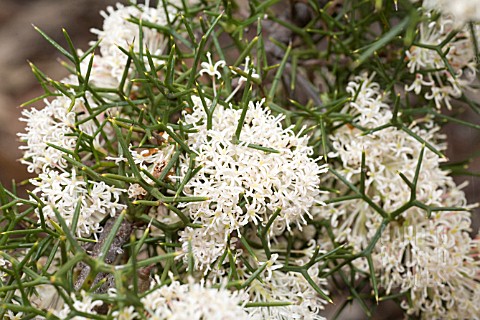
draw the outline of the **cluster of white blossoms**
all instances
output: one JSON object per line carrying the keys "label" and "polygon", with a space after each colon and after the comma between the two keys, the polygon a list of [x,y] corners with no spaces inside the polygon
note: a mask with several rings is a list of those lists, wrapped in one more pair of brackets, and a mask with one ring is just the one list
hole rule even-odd
{"label": "cluster of white blossoms", "polygon": [[[125,307],[112,313],[113,318],[117,320],[151,319],[166,320],[201,320],[205,319],[224,320],[230,319],[249,320],[251,319],[244,305],[249,296],[243,291],[232,292],[226,289],[222,286],[215,288],[208,283],[203,282],[199,283],[195,283],[193,279],[189,278],[187,283],[183,284],[173,278],[171,283],[167,285],[162,285],[162,282],[157,275],[151,282],[149,291],[141,300],[143,307],[142,318],[133,306]],[[117,294],[113,288],[109,293],[113,296]]]}
{"label": "cluster of white blossoms", "polygon": [[80,205],[80,210],[76,233],[83,236],[99,230],[99,222],[107,215],[114,215],[116,210],[122,209],[126,206],[119,203],[119,197],[123,190],[109,186],[102,182],[85,182],[82,176],[77,176],[76,171],[69,166],[65,151],[73,152],[77,147],[78,134],[84,134],[91,137],[95,148],[102,149],[102,138],[100,134],[95,134],[98,125],[92,120],[88,120],[77,126],[76,122],[88,116],[86,103],[94,108],[93,102],[85,102],[81,97],[73,100],[63,94],[50,101],[46,101],[46,105],[42,110],[32,109],[23,111],[21,120],[27,123],[26,132],[17,134],[26,145],[19,147],[25,152],[21,163],[28,164],[28,171],[37,173],[38,177],[30,181],[36,187],[32,193],[37,195],[45,205],[44,209],[36,208],[37,215],[41,215],[56,222],[55,209],[70,227],[77,206]]}
{"label": "cluster of white blossoms", "polygon": [[[41,209],[36,209],[37,215],[42,214],[50,225],[50,220],[58,222],[55,213],[56,209],[68,226],[72,225],[76,209],[79,208],[79,212],[76,232],[77,236],[86,236],[101,230],[99,222],[108,215],[114,216],[117,211],[127,207],[119,202],[120,196],[125,190],[113,187],[102,182],[86,181],[83,176],[78,176],[75,170],[71,168],[65,157],[65,151],[75,152],[79,149],[78,140],[79,135],[91,137],[93,147],[104,153],[108,152],[104,149],[104,138],[111,139],[111,129],[108,124],[102,126],[102,132],[108,136],[103,136],[99,130],[99,124],[105,121],[105,112],[100,113],[94,118],[90,116],[90,111],[95,112],[99,107],[91,95],[87,93],[84,98],[77,98],[73,100],[60,92],[52,101],[45,101],[46,106],[42,109],[23,110],[21,121],[26,122],[26,132],[17,134],[26,145],[20,147],[24,152],[22,163],[28,164],[28,171],[39,174],[38,178],[30,180],[35,187],[34,192],[46,206]],[[105,66],[98,61],[112,63],[117,61],[105,53],[114,51],[108,41],[103,41],[99,48],[105,57],[96,57],[91,70],[91,82],[98,86],[117,86],[122,74],[118,68],[124,69],[127,57],[123,61],[118,61],[117,70],[110,64],[108,73]],[[136,14],[140,18],[143,11],[135,7],[124,7],[119,5],[118,9],[120,13],[116,14],[113,9],[109,9],[110,15],[121,17],[124,26],[130,25],[130,34],[125,33],[124,41],[134,41],[138,36],[138,25],[125,21]],[[102,37],[114,34],[114,25],[120,26],[118,21],[114,23],[106,22],[107,29],[98,33]],[[61,81],[66,84],[78,85],[78,78],[71,76]],[[88,58],[82,62],[82,73],[87,74]],[[143,39],[148,41],[148,36]],[[120,50],[115,46],[116,51]]]}
{"label": "cluster of white blossoms", "polygon": [[[56,221],[54,207],[70,226],[77,204],[81,204],[77,233],[84,236],[99,231],[99,222],[107,215],[114,215],[116,211],[126,207],[119,203],[119,196],[124,190],[109,186],[102,182],[86,182],[70,168],[64,150],[73,152],[78,149],[78,136],[82,134],[93,138],[93,147],[104,153],[108,153],[103,147],[104,142],[98,124],[105,121],[105,112],[100,113],[94,118],[90,118],[90,110],[96,111],[98,105],[88,92],[85,98],[72,99],[62,94],[49,101],[45,101],[46,105],[43,109],[24,110],[20,120],[26,122],[26,132],[17,134],[26,145],[20,147],[24,152],[22,163],[28,164],[28,171],[40,174],[38,178],[31,181],[36,187],[33,193],[38,195],[46,205],[42,211],[44,216]],[[125,6],[118,4],[116,8],[110,7],[102,14],[105,18],[103,30],[92,30],[98,35],[100,42],[99,47],[101,55],[95,57],[90,72],[90,83],[100,87],[117,87],[124,74],[128,58],[118,47],[127,48],[132,44],[135,54],[143,47],[144,53],[147,48],[155,57],[163,52],[164,36],[154,29],[143,28],[141,37],[139,25],[128,21],[131,17],[165,26],[167,22],[164,9],[160,6],[156,8],[142,5]],[[146,192],[138,186],[131,186],[129,192],[132,197],[139,197]],[[78,85],[78,79],[73,75],[61,81],[68,85]],[[87,57],[81,64],[83,78],[87,73],[89,61]],[[153,171],[158,170],[159,163],[165,164],[166,152],[164,157],[153,163]],[[102,131],[107,133],[107,138],[111,138],[111,129],[108,124],[102,126]],[[150,160],[143,159],[142,165]],[[162,63],[157,58],[155,62]],[[141,44],[139,39],[144,39]],[[75,125],[80,120],[81,124]],[[41,213],[37,208],[37,214]]]}
{"label": "cluster of white blossoms", "polygon": [[[387,225],[372,255],[376,271],[387,294],[394,290],[410,292],[410,303],[404,302],[403,306],[409,314],[421,314],[426,319],[442,317],[451,319],[468,318],[467,312],[480,312],[479,281],[480,267],[474,257],[475,241],[470,239],[470,214],[466,211],[433,211],[429,219],[426,211],[417,207],[407,207]],[[413,181],[423,145],[409,134],[393,126],[366,134],[358,128],[373,129],[388,124],[393,116],[377,83],[364,75],[349,83],[347,90],[356,100],[348,104],[345,110],[354,116],[354,126],[344,125],[332,134],[332,143],[343,165],[339,170],[353,184],[360,183],[362,151],[365,151],[365,194],[378,206],[390,215],[410,201],[411,190],[399,173],[403,174],[409,181]],[[350,244],[356,253],[365,250],[374,237],[383,220],[382,216],[363,200],[351,200],[319,208],[320,216],[330,219],[337,242]],[[457,187],[448,173],[440,169],[439,164],[444,160],[432,151],[425,149],[416,187],[416,200],[430,207],[466,207],[466,201],[463,192]],[[408,128],[423,139],[441,150],[444,146],[435,144],[442,137],[437,133],[438,129],[425,118]],[[368,266],[365,261],[359,261],[359,267],[368,272]]]}
{"label": "cluster of white blossoms", "polygon": [[77,207],[80,206],[78,216],[77,227],[75,231],[78,236],[84,236],[101,230],[100,221],[108,215],[113,216],[120,210],[125,209],[126,205],[119,203],[121,194],[126,190],[113,187],[108,185],[103,182],[89,181],[88,183],[84,181],[83,177],[78,177],[74,168],[69,172],[60,173],[54,169],[40,174],[37,179],[31,179],[31,183],[37,187],[31,192],[38,196],[45,205],[42,209],[36,209],[39,216],[41,213],[50,225],[49,220],[57,221],[55,210],[61,215],[68,227],[72,227],[72,223],[74,219]]}
{"label": "cluster of white blossoms", "polygon": [[232,292],[222,287],[218,288],[213,288],[207,283],[195,283],[192,278],[188,283],[184,284],[174,280],[171,284],[158,287],[162,284],[160,280],[157,276],[151,284],[151,292],[141,299],[145,310],[148,314],[149,319],[195,320],[210,319],[222,320],[231,319],[249,319],[248,314],[242,306],[245,302],[247,297],[244,292],[240,291]]}
{"label": "cluster of white blossoms", "polygon": [[[217,258],[221,256],[225,250],[226,243],[225,242],[225,234],[215,229],[209,229],[205,230],[202,228],[194,228],[188,227],[180,233],[181,236],[180,241],[182,244],[182,251],[185,253],[191,253],[194,258],[194,268],[197,270],[201,270],[210,271],[210,266],[215,262]],[[229,241],[232,243],[236,242],[236,238]],[[189,257],[187,255],[183,258],[187,261]]]}
{"label": "cluster of white blossoms", "polygon": [[[162,33],[155,29],[143,27],[140,35],[140,24],[128,21],[133,18],[160,26],[167,25],[167,19],[166,12],[169,11],[173,14],[175,8],[171,7],[165,10],[162,5],[154,8],[149,6],[147,1],[146,5],[141,4],[128,6],[117,3],[116,7],[109,6],[106,11],[100,11],[104,19],[103,29],[91,29],[92,33],[98,35],[99,47],[101,55],[94,58],[94,64],[92,70],[92,78],[95,84],[102,87],[117,87],[123,77],[127,63],[128,55],[119,48],[122,48],[128,52],[131,45],[134,53],[139,53],[141,49],[145,55],[147,50],[154,60],[155,64],[159,65],[164,62],[156,58],[163,53],[167,40]],[[149,66],[149,62],[145,59],[145,66]],[[134,67],[132,61],[131,69]],[[85,63],[84,68],[89,64]]]}
{"label": "cluster of white blossoms", "polygon": [[480,2],[473,0],[457,0],[453,1],[445,0],[412,0],[412,2],[422,2],[422,6],[428,10],[433,10],[441,13],[445,15],[452,16],[455,21],[455,25],[458,27],[462,27],[468,22],[480,22]]}
{"label": "cluster of white blossoms", "polygon": [[[430,12],[425,12],[427,20],[420,23],[419,28],[418,45],[413,45],[406,53],[407,64],[410,73],[415,74],[415,79],[412,84],[406,86],[406,90],[419,94],[423,91],[426,99],[434,101],[438,109],[445,105],[451,110],[451,99],[461,97],[465,90],[472,90],[472,85],[477,75],[477,65],[475,45],[480,40],[480,24],[473,24],[474,34],[467,24],[458,30],[454,29],[455,25],[453,20],[447,16],[440,16],[435,20],[431,20],[434,15]],[[436,48],[440,48],[443,58],[439,53]],[[450,39],[451,32],[455,32],[454,36]],[[480,7],[480,3],[475,6]]]}
{"label": "cluster of white blossoms", "polygon": [[40,173],[50,168],[60,168],[65,169],[68,165],[66,160],[62,157],[65,153],[59,149],[47,144],[51,144],[66,150],[71,151],[76,148],[78,131],[81,131],[89,135],[93,134],[96,128],[92,122],[88,122],[79,126],[75,132],[75,124],[77,120],[77,114],[86,111],[85,102],[83,99],[79,98],[73,101],[68,97],[61,95],[50,101],[45,100],[46,106],[42,109],[38,110],[33,108],[29,110],[23,110],[20,121],[26,122],[26,133],[17,133],[21,141],[26,143],[26,145],[18,147],[25,152],[21,162],[27,165],[28,172]]}
{"label": "cluster of white blossoms", "polygon": [[[248,299],[248,295],[243,291],[232,292],[221,286],[215,289],[208,283],[195,283],[191,277],[186,285],[172,279],[171,283],[164,286],[159,278],[155,277],[151,282],[149,291],[141,298],[142,308],[141,312],[133,306],[129,306],[113,311],[111,315],[113,319],[118,320],[153,319],[166,320],[166,319],[187,320],[217,319],[218,320],[237,319],[241,320],[260,319],[251,317],[244,306]],[[95,299],[88,293],[82,290],[79,295],[71,294],[71,308],[66,302],[61,310],[49,310],[61,319],[66,319],[74,311],[94,315],[99,314],[94,310],[105,302]],[[82,320],[87,318],[83,316],[74,316],[70,319]],[[117,295],[115,289],[111,289],[108,294],[113,296]]]}
{"label": "cluster of white blossoms", "polygon": [[[299,227],[306,223],[303,216],[309,213],[309,209],[318,202],[320,175],[327,170],[325,166],[321,166],[309,156],[313,153],[312,147],[307,146],[308,136],[294,133],[291,128],[283,129],[281,122],[284,117],[271,115],[269,110],[263,106],[263,101],[255,103],[250,101],[243,124],[239,142],[235,143],[236,132],[242,111],[217,105],[212,116],[212,129],[207,129],[207,117],[200,98],[193,96],[192,114],[184,113],[185,123],[191,125],[197,132],[188,136],[187,144],[196,153],[195,162],[203,168],[185,184],[184,192],[188,195],[210,198],[202,202],[192,202],[184,204],[188,213],[195,223],[203,224],[203,228],[193,232],[202,233],[204,237],[196,236],[197,240],[208,242],[215,238],[225,244],[229,234],[240,229],[248,224],[266,224],[271,216],[278,210],[280,211],[271,228],[271,235],[281,234],[293,224]],[[188,161],[184,160],[181,165],[182,172],[188,172]],[[206,100],[207,108],[211,108],[212,101]],[[203,250],[210,250],[210,247],[203,246]],[[268,148],[267,152],[258,148]],[[202,248],[199,242],[195,247]],[[212,258],[212,254],[204,254]],[[222,251],[218,250],[216,255]]]}
{"label": "cluster of white blossoms", "polygon": [[[250,297],[250,301],[254,303],[286,302],[290,305],[270,307],[260,307],[247,309],[252,320],[271,319],[281,320],[298,319],[325,320],[320,314],[327,302],[312,287],[301,273],[297,272],[286,272],[279,270],[283,265],[278,260],[278,254],[273,254],[269,261],[257,264],[262,265],[266,263],[267,266],[263,272],[261,282],[257,279],[253,280],[248,291]],[[315,265],[306,271],[315,284],[327,295],[327,280],[318,276],[318,265]],[[306,263],[305,259],[298,259],[290,262],[300,266]],[[239,266],[240,270],[240,274],[247,275],[246,266]],[[255,265],[254,259],[250,259],[251,265]],[[314,248],[316,242],[312,240]]]}

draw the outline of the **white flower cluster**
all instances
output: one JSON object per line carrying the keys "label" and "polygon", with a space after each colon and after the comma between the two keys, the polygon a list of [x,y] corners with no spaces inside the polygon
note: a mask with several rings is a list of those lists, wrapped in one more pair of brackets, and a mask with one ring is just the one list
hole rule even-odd
{"label": "white flower cluster", "polygon": [[[75,149],[77,142],[77,137],[74,130],[76,121],[81,119],[77,119],[77,113],[86,111],[84,100],[79,98],[74,101],[64,95],[60,95],[50,102],[45,100],[46,106],[40,110],[34,109],[22,111],[21,121],[26,122],[26,132],[17,134],[26,145],[18,147],[25,152],[21,162],[27,165],[28,172],[33,172],[37,173],[48,170],[48,168],[67,168],[67,161],[61,157],[66,153],[60,150],[46,144],[48,143],[70,151]],[[92,136],[96,128],[90,121],[81,125],[76,129],[82,131]]]}
{"label": "white flower cluster", "polygon": [[82,177],[77,177],[76,170],[72,168],[72,171],[60,173],[54,170],[51,170],[40,174],[38,179],[32,179],[31,182],[36,187],[32,192],[37,195],[45,205],[42,209],[37,209],[37,215],[43,214],[45,218],[57,221],[55,214],[56,209],[66,223],[71,228],[76,208],[80,205],[77,227],[75,231],[78,236],[88,236],[93,232],[97,232],[101,230],[99,223],[106,215],[114,216],[117,211],[126,208],[126,205],[119,203],[120,196],[125,190],[113,187],[101,182],[91,181],[85,182]]}
{"label": "white flower cluster", "polygon": [[[21,120],[27,123],[26,132],[17,134],[27,145],[19,147],[25,152],[22,162],[28,165],[28,171],[40,174],[39,179],[32,182],[38,188],[34,190],[47,205],[42,211],[45,216],[55,221],[54,206],[70,226],[76,206],[80,201],[81,205],[77,234],[85,236],[99,230],[99,221],[107,214],[113,215],[116,210],[126,207],[118,203],[120,194],[123,190],[110,187],[101,182],[87,183],[77,177],[75,172],[69,173],[69,164],[63,157],[66,153],[61,150],[73,151],[77,149],[78,135],[83,133],[92,138],[94,147],[105,153],[101,134],[96,123],[105,121],[105,113],[101,113],[95,118],[76,126],[77,122],[90,116],[89,110],[95,110],[98,106],[90,95],[86,95],[88,101],[80,97],[73,101],[67,96],[60,94],[54,100],[45,102],[46,106],[40,110],[35,109],[23,111]],[[148,5],[126,6],[118,4],[116,8],[110,7],[102,14],[105,18],[103,30],[93,30],[101,41],[99,45],[101,56],[95,56],[90,75],[91,83],[100,87],[117,87],[123,75],[128,58],[118,47],[127,48],[132,45],[135,52],[140,51],[140,45],[149,49],[153,56],[157,56],[163,52],[164,36],[156,30],[148,28],[142,28],[143,43],[140,43],[140,32],[138,24],[126,20],[133,17],[146,21],[162,25],[166,24],[165,10],[161,7],[152,9]],[[146,192],[138,186],[134,186],[129,190],[132,197],[138,197]],[[78,85],[78,79],[73,75],[61,81],[68,85]],[[83,77],[87,72],[89,59],[85,59],[81,65]],[[107,125],[103,126],[103,131],[110,135],[111,128]],[[154,170],[158,170],[158,164],[154,163]],[[157,159],[159,163],[166,159]],[[162,63],[157,58],[155,63]],[[60,147],[55,148],[48,144]]]}
{"label": "white flower cluster", "polygon": [[[39,177],[30,181],[36,187],[33,191],[46,205],[42,210],[44,217],[57,222],[54,207],[65,220],[67,225],[71,225],[76,206],[81,204],[76,234],[84,236],[99,230],[99,223],[106,214],[114,215],[116,210],[126,207],[118,203],[120,194],[123,190],[111,187],[102,182],[91,182],[88,186],[82,177],[78,177],[75,170],[69,167],[68,162],[62,157],[67,154],[61,150],[74,151],[77,147],[77,140],[80,132],[93,138],[93,146],[102,150],[102,142],[100,134],[96,133],[98,127],[93,120],[89,120],[76,127],[75,122],[88,116],[86,102],[79,97],[73,101],[64,95],[60,95],[50,102],[46,100],[46,105],[42,110],[32,109],[23,111],[21,120],[27,122],[26,133],[19,133],[18,136],[27,144],[19,148],[25,151],[22,163],[28,164],[28,171],[38,173]],[[41,215],[40,208],[36,208],[37,215]],[[96,107],[90,100],[90,107]],[[55,145],[63,150],[58,149],[48,144]]]}
{"label": "white flower cluster", "polygon": [[[194,266],[196,270],[200,270],[204,269],[209,272],[211,266],[218,257],[220,257],[225,250],[225,234],[219,232],[215,229],[209,229],[205,230],[202,228],[195,228],[188,227],[180,233],[181,236],[180,241],[182,244],[182,251],[185,253],[191,253],[194,258]],[[236,241],[235,239],[231,239],[231,243]],[[188,260],[189,256],[185,256],[185,260]]]}
{"label": "white flower cluster", "polygon": [[[318,165],[316,161],[309,157],[313,152],[312,148],[307,146],[308,136],[295,135],[291,128],[283,129],[281,123],[284,117],[271,115],[269,110],[262,106],[263,102],[249,103],[240,137],[241,142],[234,143],[235,134],[242,111],[217,105],[212,117],[212,129],[207,129],[207,121],[201,99],[193,96],[193,112],[185,115],[185,123],[193,126],[197,133],[188,136],[188,146],[197,153],[195,160],[202,168],[185,186],[184,191],[187,195],[209,197],[209,201],[185,203],[184,206],[194,222],[202,224],[204,228],[195,232],[202,232],[207,243],[223,238],[223,244],[230,233],[250,223],[257,224],[266,224],[275,211],[281,210],[271,229],[271,235],[278,235],[293,224],[301,227],[305,222],[303,215],[308,214],[311,206],[318,202],[320,174],[326,172],[326,167]],[[188,160],[182,161],[181,168],[184,173],[188,170]],[[272,152],[259,150],[256,146],[273,149]],[[207,107],[211,108],[211,102],[206,100]],[[202,250],[211,250],[208,246]],[[213,258],[210,253],[204,255]],[[196,238],[202,240],[201,235]]]}
{"label": "white flower cluster", "polygon": [[215,289],[204,283],[195,283],[190,279],[189,284],[182,284],[178,281],[174,281],[169,285],[158,287],[161,283],[158,277],[151,284],[152,291],[143,298],[141,300],[148,315],[149,319],[193,320],[212,319],[218,320],[237,319],[249,319],[248,314],[242,306],[246,298],[245,294],[241,291],[232,292],[223,288]]}
{"label": "white flower cluster", "polygon": [[[127,6],[117,3],[116,7],[109,6],[106,11],[102,11],[101,14],[104,18],[103,29],[91,29],[93,33],[98,35],[98,39],[101,41],[99,45],[101,56],[94,58],[93,79],[98,86],[111,87],[117,87],[124,73],[128,58],[128,56],[118,48],[120,47],[128,52],[131,45],[135,54],[142,50],[145,55],[147,48],[157,65],[164,63],[156,57],[162,54],[167,40],[162,33],[155,29],[143,27],[141,36],[140,36],[140,25],[127,20],[132,18],[162,26],[167,24],[166,10],[161,6],[154,8],[148,6],[148,0],[146,5],[142,4]],[[168,10],[173,12],[174,8],[169,6]],[[145,59],[145,66],[149,66],[148,61]],[[144,40],[140,44],[140,39]]]}
{"label": "white flower cluster", "polygon": [[[392,290],[409,291],[412,303],[401,305],[411,314],[421,314],[426,319],[437,318],[468,319],[467,313],[479,313],[479,278],[480,269],[472,254],[475,243],[470,237],[470,214],[465,211],[433,211],[430,220],[425,211],[416,207],[411,207],[402,212],[396,219],[388,224],[372,255],[376,271],[387,294]],[[365,192],[374,203],[390,214],[409,202],[411,190],[398,174],[402,172],[409,181],[413,180],[422,148],[422,144],[404,131],[391,127],[364,135],[362,130],[356,128],[374,129],[387,124],[393,116],[378,85],[364,75],[349,83],[347,90],[356,100],[346,106],[355,117],[354,126],[344,125],[332,135],[332,142],[344,167],[338,170],[353,184],[360,182],[362,150],[366,152],[365,183]],[[362,200],[352,200],[319,208],[321,215],[331,221],[336,241],[349,243],[357,253],[364,250],[372,240],[383,219],[370,205]],[[465,197],[446,172],[438,168],[443,159],[429,150],[425,150],[416,189],[416,200],[430,207],[466,207]],[[437,132],[438,128],[427,122],[422,127],[413,125],[409,129],[433,145],[440,137]],[[365,263],[359,267],[368,272],[368,267]]]}
{"label": "white flower cluster", "polygon": [[[312,287],[300,273],[296,272],[285,272],[278,270],[283,265],[277,262],[278,255],[272,255],[272,258],[266,262],[268,265],[264,272],[267,275],[262,277],[262,281],[255,279],[252,283],[248,292],[250,296],[250,301],[256,303],[279,302],[288,302],[292,304],[284,306],[248,308],[251,319],[273,319],[277,320],[300,319],[322,320],[326,319],[319,314],[327,303]],[[318,266],[315,265],[308,270],[308,273],[314,282],[326,293],[329,292],[324,288],[327,286],[326,279],[318,278]],[[294,262],[299,265],[303,264],[303,260],[298,260]]]}
{"label": "white flower cluster", "polygon": [[[474,37],[468,25],[461,28],[449,41],[448,37],[454,31],[454,20],[441,15],[437,20],[431,20],[432,12],[427,12],[428,21],[420,22],[418,45],[414,45],[406,52],[407,64],[410,73],[415,74],[416,78],[412,84],[406,87],[406,91],[411,91],[418,95],[423,90],[427,91],[423,96],[429,100],[433,100],[438,108],[444,105],[451,109],[451,99],[460,97],[465,90],[471,90],[477,74],[477,65],[475,49],[475,42],[479,42],[480,24],[473,24],[476,37]],[[444,54],[444,58],[434,49],[448,41],[441,49]]]}
{"label": "white flower cluster", "polygon": [[[432,10],[437,11],[445,15],[451,16],[454,18],[456,26],[460,27],[464,26],[467,22],[480,22],[480,2],[473,0],[457,0],[453,1],[445,0],[423,0],[422,6],[428,10]],[[420,0],[414,0],[411,2],[417,2]]]}

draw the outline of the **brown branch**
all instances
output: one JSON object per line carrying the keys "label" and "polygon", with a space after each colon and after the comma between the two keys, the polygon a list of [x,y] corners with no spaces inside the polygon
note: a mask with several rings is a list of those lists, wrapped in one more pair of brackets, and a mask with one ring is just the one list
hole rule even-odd
{"label": "brown branch", "polygon": [[[97,274],[94,279],[93,278],[91,267],[83,262],[80,262],[78,267],[81,269],[80,273],[74,285],[75,290],[77,291],[86,286],[91,287],[96,285],[105,278],[106,280],[100,287],[95,290],[95,293],[105,293],[110,288],[114,287],[113,275],[101,272]],[[129,238],[132,231],[132,223],[126,220],[123,220],[112,243],[105,256],[104,262],[108,264],[113,264],[119,255],[123,254],[122,246]],[[108,220],[106,223],[98,241],[93,247],[90,254],[91,257],[96,258],[100,255],[103,246],[115,223],[117,218],[113,218]]]}

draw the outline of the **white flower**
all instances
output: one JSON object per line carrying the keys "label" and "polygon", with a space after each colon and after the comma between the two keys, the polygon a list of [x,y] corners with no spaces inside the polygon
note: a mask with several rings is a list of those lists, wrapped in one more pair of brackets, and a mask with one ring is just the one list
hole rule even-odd
{"label": "white flower", "polygon": [[[222,234],[225,240],[228,234],[250,223],[260,223],[265,224],[274,212],[281,210],[270,231],[272,235],[281,233],[292,224],[300,227],[305,224],[304,214],[309,215],[309,208],[318,201],[320,179],[319,174],[326,172],[326,167],[318,165],[310,156],[314,151],[308,145],[308,136],[295,135],[290,128],[283,129],[281,122],[284,117],[271,115],[269,110],[262,106],[263,102],[249,104],[240,137],[241,143],[232,143],[242,110],[237,110],[217,105],[212,120],[212,129],[206,130],[206,116],[199,97],[193,97],[193,114],[185,114],[185,123],[192,125],[198,132],[188,136],[188,146],[197,153],[195,160],[203,168],[185,186],[184,191],[187,195],[209,197],[209,201],[184,203],[187,211],[195,223],[202,223],[205,227],[204,233],[213,232]],[[188,159],[184,159],[181,164],[182,173],[188,170]],[[269,148],[276,152],[267,152],[253,148],[252,145]]]}
{"label": "white flower", "polygon": [[[247,74],[250,74],[251,71],[251,77],[255,79],[259,79],[260,78],[259,74],[256,73],[256,69],[254,68],[250,68],[250,58],[248,55],[245,59],[244,67],[243,71]],[[239,80],[239,85],[240,85],[248,80],[246,77],[242,76],[241,76]],[[233,69],[232,72],[232,73],[237,74]]]}
{"label": "white flower", "polygon": [[7,310],[7,313],[5,315],[6,319],[13,320],[19,320],[24,319],[24,317],[23,312],[19,312],[15,313],[10,310]]}
{"label": "white flower", "polygon": [[422,89],[422,86],[433,86],[434,84],[433,80],[427,81],[423,79],[423,75],[418,73],[414,75],[416,78],[414,82],[409,86],[406,85],[405,88],[406,91],[413,91],[416,93],[415,94],[419,95]]}
{"label": "white flower", "polygon": [[218,257],[222,255],[226,248],[226,243],[224,239],[224,235],[213,230],[209,230],[205,231],[199,228],[195,229],[188,227],[180,233],[181,236],[180,241],[182,244],[182,251],[184,254],[184,259],[187,263],[190,252],[193,256],[195,265],[194,266],[196,270],[205,270],[205,272],[210,271],[210,265],[214,263]]}
{"label": "white flower", "polygon": [[126,190],[116,188],[108,185],[103,182],[89,181],[87,184],[81,177],[77,177],[76,171],[74,168],[71,173],[66,172],[60,173],[54,170],[41,173],[37,179],[30,179],[31,183],[37,187],[31,192],[38,196],[45,204],[44,208],[36,210],[37,215],[43,214],[44,217],[58,222],[55,213],[56,209],[66,222],[67,226],[71,227],[77,205],[80,205],[80,210],[76,232],[77,236],[84,236],[100,230],[99,222],[107,215],[114,216],[118,210],[126,209],[126,205],[119,203],[121,194]]}
{"label": "white flower", "polygon": [[278,269],[282,268],[284,266],[281,264],[276,262],[279,256],[278,254],[272,254],[270,258],[270,259],[265,262],[259,262],[259,267],[261,267],[266,264],[266,266],[263,272],[267,274],[264,278],[265,280],[270,281],[272,277],[273,272]]}
{"label": "white flower", "polygon": [[[70,294],[73,302],[73,309],[82,312],[92,314],[98,314],[94,310],[94,308],[103,304],[103,301],[97,300],[94,301],[91,296],[89,296],[86,292],[82,290],[80,294],[81,299],[78,299],[74,293]],[[59,318],[63,319],[67,318],[71,310],[68,304],[65,304],[64,308],[58,312],[54,312]],[[68,319],[79,320],[87,320],[88,318],[81,316],[76,316]]]}
{"label": "white flower", "polygon": [[[260,75],[256,73],[256,72],[255,68],[250,68],[250,57],[248,56],[245,58],[244,69],[243,71],[247,74],[251,74],[251,78],[255,79],[259,79]],[[241,76],[238,81],[238,83],[236,87],[225,101],[227,103],[229,102],[242,86],[242,84],[248,80],[245,76]],[[233,69],[232,71],[233,74],[237,74]]]}
{"label": "white flower", "polygon": [[[167,21],[164,8],[160,6],[157,8],[148,7],[141,4],[136,6],[127,6],[117,3],[116,8],[109,6],[106,10],[100,12],[104,19],[103,30],[91,29],[92,33],[97,34],[101,42],[99,46],[101,52],[104,57],[111,57],[121,52],[118,48],[118,46],[125,48],[132,44],[134,45],[134,50],[138,51],[140,47],[139,38],[139,25],[135,23],[126,21],[132,17],[152,23],[160,25],[165,25]],[[148,48],[152,55],[162,54],[164,39],[163,34],[159,33],[156,29],[152,29],[143,27],[142,31],[143,35],[143,45]]]}
{"label": "white flower", "polygon": [[[473,305],[480,305],[479,297],[472,294],[480,290],[478,277],[480,270],[478,263],[471,257],[471,249],[474,243],[468,235],[470,228],[470,214],[465,211],[435,211],[429,220],[425,211],[415,206],[403,211],[397,219],[389,223],[373,252],[372,257],[381,285],[389,293],[396,290],[410,293],[412,303],[401,305],[411,314],[417,315],[421,312],[425,319],[438,318],[464,319],[469,318],[461,306],[474,299]],[[409,201],[411,191],[398,173],[403,173],[409,180],[413,180],[423,145],[404,131],[391,127],[365,135],[353,126],[342,126],[332,134],[332,143],[343,165],[338,170],[354,185],[360,181],[362,151],[366,152],[365,171],[365,192],[375,204],[388,213],[393,212]],[[321,217],[330,219],[338,243],[347,242],[357,252],[364,250],[370,244],[382,222],[382,218],[368,203],[361,200],[352,200],[317,208]],[[465,196],[449,175],[438,166],[444,160],[427,148],[424,152],[416,189],[416,200],[432,207],[466,207]],[[379,90],[379,85],[362,75],[350,83],[347,89],[354,97],[354,92],[359,92],[358,98],[343,109],[355,116],[355,125],[367,129],[373,129],[389,123],[393,115]],[[439,129],[429,121],[420,119],[421,127],[414,124],[409,129],[441,151],[445,146],[436,142],[443,137],[437,133]],[[368,266],[365,260],[355,260],[356,267],[368,273]],[[478,314],[480,307],[471,308],[466,313]]]}
{"label": "white flower", "polygon": [[115,157],[111,156],[109,156],[105,157],[106,160],[110,160],[114,161],[117,166],[120,162],[123,162],[128,163],[128,159],[122,156]]}
{"label": "white flower", "polygon": [[132,184],[131,184],[128,189],[128,197],[135,200],[142,199],[148,194],[148,191],[146,190],[138,184],[136,183]]}
{"label": "white flower", "polygon": [[[80,64],[81,75],[85,78],[89,69],[90,60],[93,56],[93,61],[88,80],[90,85],[101,88],[118,88],[123,75],[123,70],[110,58],[92,54],[92,56],[85,58]],[[78,86],[79,84],[77,75],[70,75],[60,82],[71,85]],[[79,51],[78,54],[83,55],[83,51]],[[108,97],[105,94],[104,97]]]}
{"label": "white flower", "polygon": [[216,87],[215,80],[216,78],[220,79],[221,78],[221,74],[217,69],[220,67],[224,67],[226,63],[225,62],[224,60],[217,61],[214,65],[211,58],[211,53],[207,51],[207,56],[208,62],[202,62],[201,65],[202,69],[199,71],[199,75],[204,75],[202,74],[207,73],[211,78],[212,76],[212,85],[214,96],[216,96]]}
{"label": "white flower", "polygon": [[238,319],[249,319],[248,315],[241,305],[244,301],[245,297],[243,292],[231,292],[222,287],[218,289],[211,288],[209,284],[199,283],[194,283],[192,279],[186,284],[181,284],[177,281],[172,281],[171,284],[158,287],[161,283],[157,276],[151,286],[151,292],[141,299],[145,309],[148,313],[150,319],[194,320],[211,319],[217,320]]}
{"label": "white flower", "polygon": [[221,79],[221,74],[217,69],[221,67],[224,67],[226,63],[225,62],[224,60],[220,60],[213,64],[211,57],[211,53],[207,51],[207,56],[208,62],[202,62],[201,65],[202,69],[199,72],[200,76],[206,73],[213,78],[217,77],[217,78]]}

